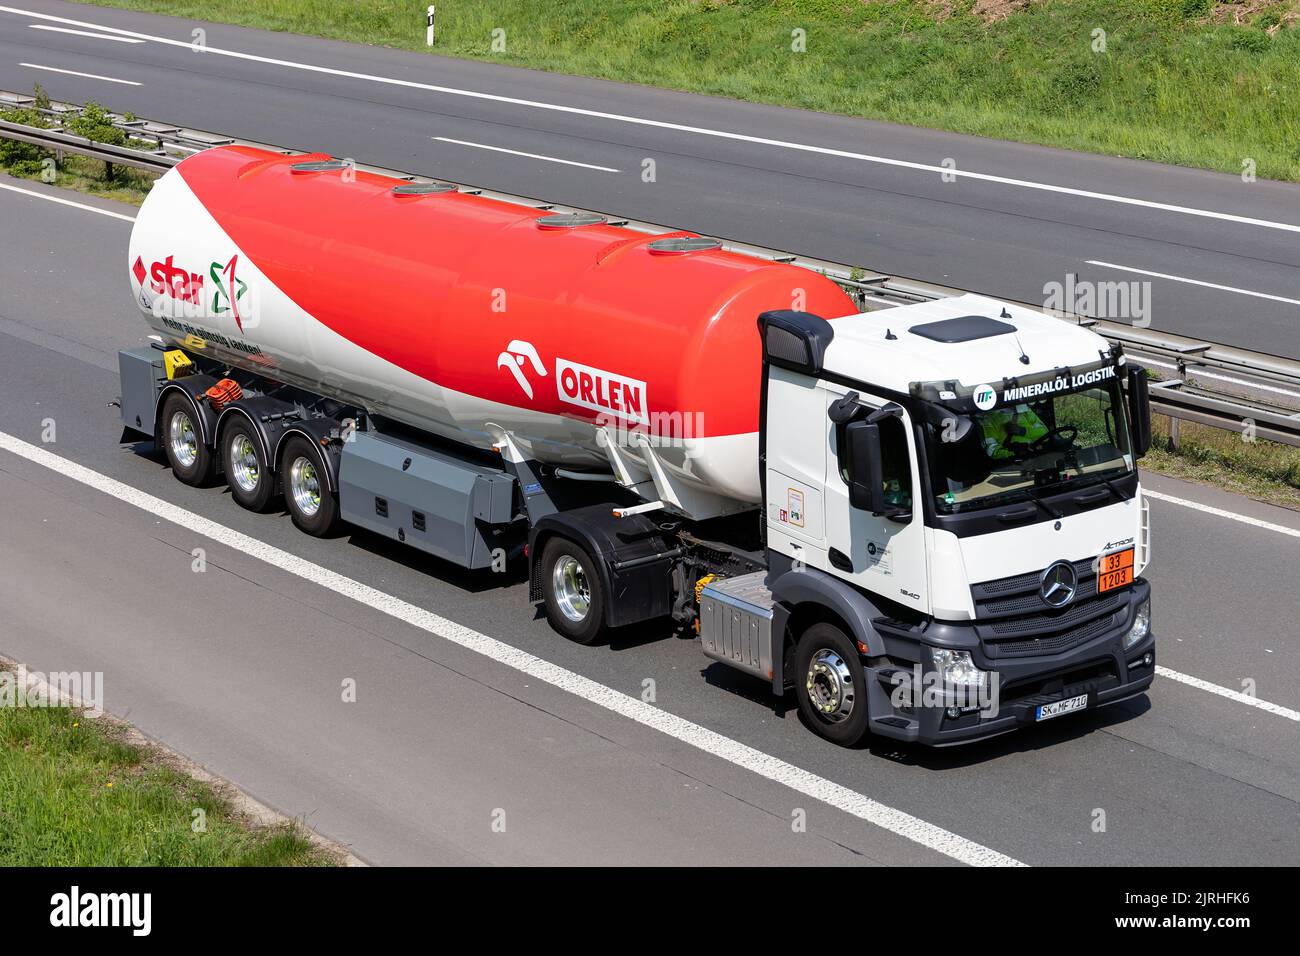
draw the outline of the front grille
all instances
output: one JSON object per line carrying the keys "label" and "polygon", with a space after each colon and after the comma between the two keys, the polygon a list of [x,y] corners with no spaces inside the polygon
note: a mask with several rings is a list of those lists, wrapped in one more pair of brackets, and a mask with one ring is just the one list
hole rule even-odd
{"label": "front grille", "polygon": [[1061,653],[1069,650],[1103,634],[1115,625],[1114,615],[1110,614],[1093,620],[1073,629],[1042,637],[1018,641],[985,641],[985,650],[990,659],[999,659]]}
{"label": "front grille", "polygon": [[1100,595],[1096,592],[1096,572],[1092,558],[1072,562],[1079,580],[1075,599],[1065,609],[1055,610],[1046,607],[1039,595],[1039,585],[1043,571],[1030,572],[973,585],[971,590],[976,612],[976,628],[990,660],[1063,653],[1094,639],[1123,623],[1121,619],[1128,603],[1127,588]]}
{"label": "front grille", "polygon": [[1073,628],[1102,615],[1110,615],[1126,603],[1126,594],[1113,592],[1103,596],[1080,600],[1076,600],[1061,612],[1048,612],[998,620],[979,627],[989,637],[1009,638],[1057,632]]}
{"label": "front grille", "polygon": [[[978,620],[1024,613],[1045,608],[1038,594],[1041,579],[1045,569],[975,584],[971,589]],[[1075,601],[1095,595],[1096,576],[1093,558],[1073,562],[1079,585]]]}

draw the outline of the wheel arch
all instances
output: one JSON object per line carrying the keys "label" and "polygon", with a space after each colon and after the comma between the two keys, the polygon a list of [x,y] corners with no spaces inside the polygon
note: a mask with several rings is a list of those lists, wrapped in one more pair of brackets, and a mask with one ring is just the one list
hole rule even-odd
{"label": "wheel arch", "polygon": [[605,610],[607,627],[617,627],[665,616],[671,612],[672,592],[670,576],[672,558],[666,554],[674,545],[653,520],[643,515],[613,516],[613,504],[604,503],[546,515],[530,528],[528,552],[529,560],[530,602],[541,602],[544,571],[540,566],[542,552],[550,538],[564,537],[583,547],[592,558],[606,595]]}
{"label": "wheel arch", "polygon": [[325,466],[327,488],[332,494],[338,491],[339,480],[340,454],[333,441],[340,433],[343,427],[341,423],[331,418],[316,418],[289,423],[281,432],[274,445],[274,458],[277,468],[283,456],[286,444],[292,436],[301,437],[319,449]]}
{"label": "wheel arch", "polygon": [[216,416],[209,406],[199,400],[203,392],[216,383],[216,379],[206,375],[196,374],[168,382],[159,389],[155,406],[155,444],[162,440],[164,425],[162,411],[164,405],[172,395],[179,394],[187,400],[193,412],[200,433],[199,437],[206,447],[214,448],[216,438]]}
{"label": "wheel arch", "polygon": [[867,648],[867,656],[882,656],[885,652],[883,640],[871,622],[880,612],[868,598],[856,589],[834,577],[814,568],[805,567],[798,571],[790,570],[778,576],[769,585],[775,601],[774,630],[779,626],[782,636],[781,659],[784,664],[786,648],[791,646],[807,628],[817,623],[831,623],[842,629],[850,640]]}

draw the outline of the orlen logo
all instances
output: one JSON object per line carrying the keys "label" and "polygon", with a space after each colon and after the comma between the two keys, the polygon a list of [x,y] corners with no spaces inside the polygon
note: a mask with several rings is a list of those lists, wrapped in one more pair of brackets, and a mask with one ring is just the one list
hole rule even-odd
{"label": "orlen logo", "polygon": [[622,419],[643,424],[649,424],[646,382],[561,359],[556,359],[557,394],[561,401],[595,411],[611,413]]}
{"label": "orlen logo", "polygon": [[990,386],[985,384],[976,387],[973,392],[973,399],[976,407],[981,410],[988,410],[994,407],[996,403],[996,391]]}

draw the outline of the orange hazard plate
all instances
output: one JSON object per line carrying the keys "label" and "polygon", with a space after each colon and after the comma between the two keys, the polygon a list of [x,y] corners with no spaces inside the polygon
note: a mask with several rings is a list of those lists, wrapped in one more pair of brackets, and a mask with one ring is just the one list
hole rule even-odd
{"label": "orange hazard plate", "polygon": [[1099,560],[1098,579],[1097,589],[1099,593],[1105,592],[1128,584],[1133,581],[1134,569],[1134,548],[1129,548],[1124,550],[1102,555]]}

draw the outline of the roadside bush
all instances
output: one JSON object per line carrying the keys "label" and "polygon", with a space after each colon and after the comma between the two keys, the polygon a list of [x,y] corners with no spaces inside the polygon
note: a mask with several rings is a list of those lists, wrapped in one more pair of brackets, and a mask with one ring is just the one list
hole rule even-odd
{"label": "roadside bush", "polygon": [[[43,161],[52,154],[36,146],[0,138],[0,167],[5,167],[17,175],[35,175],[41,172]],[[33,90],[34,102],[32,106],[0,110],[0,119],[33,127],[48,128],[49,124],[39,110],[49,108],[49,99],[44,89],[37,83]]]}

